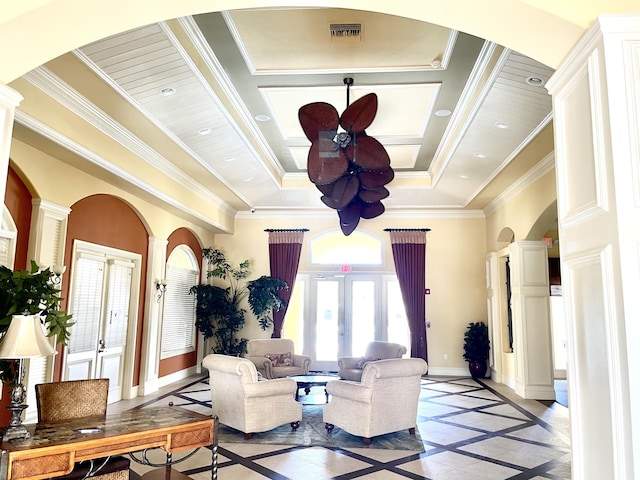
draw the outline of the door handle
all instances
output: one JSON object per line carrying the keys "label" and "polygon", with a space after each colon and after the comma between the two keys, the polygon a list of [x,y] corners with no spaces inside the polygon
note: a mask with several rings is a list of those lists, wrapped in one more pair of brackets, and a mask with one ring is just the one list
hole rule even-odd
{"label": "door handle", "polygon": [[105,351],[106,349],[105,341],[101,339],[100,341],[99,339],[99,347],[98,352],[101,353]]}

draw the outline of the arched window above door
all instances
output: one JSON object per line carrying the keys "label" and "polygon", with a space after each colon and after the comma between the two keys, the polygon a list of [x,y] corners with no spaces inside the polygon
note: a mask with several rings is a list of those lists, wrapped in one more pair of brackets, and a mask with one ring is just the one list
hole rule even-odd
{"label": "arched window above door", "polygon": [[383,261],[383,244],[382,240],[370,234],[359,231],[354,231],[351,235],[346,236],[339,230],[329,232],[319,235],[311,239],[309,244],[310,258],[310,264],[317,265],[340,265],[344,264],[355,265],[382,265]]}

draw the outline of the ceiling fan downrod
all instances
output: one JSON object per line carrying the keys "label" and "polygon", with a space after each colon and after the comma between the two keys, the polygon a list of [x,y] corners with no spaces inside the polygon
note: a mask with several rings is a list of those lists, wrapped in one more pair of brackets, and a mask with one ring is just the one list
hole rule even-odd
{"label": "ceiling fan downrod", "polygon": [[354,80],[350,77],[346,77],[342,80],[347,87],[346,98],[346,107],[348,108],[350,104],[350,88],[353,84]]}

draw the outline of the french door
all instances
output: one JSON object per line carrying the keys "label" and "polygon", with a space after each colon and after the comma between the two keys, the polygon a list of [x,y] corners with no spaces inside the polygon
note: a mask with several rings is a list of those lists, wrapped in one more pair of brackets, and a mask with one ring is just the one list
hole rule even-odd
{"label": "french door", "polygon": [[398,342],[408,346],[408,327],[396,277],[392,275],[372,274],[350,274],[345,276],[331,275],[315,275],[309,278],[309,295],[307,307],[305,311],[304,345],[308,346],[305,353],[312,357],[312,369],[320,371],[337,371],[337,358],[345,356],[362,356],[368,343],[375,340]]}
{"label": "french door", "polygon": [[106,378],[110,379],[108,403],[123,399],[123,384],[128,384],[126,365],[131,362],[127,360],[127,353],[132,351],[130,344],[134,336],[130,336],[135,323],[135,309],[131,301],[133,292],[138,290],[137,255],[82,243],[75,253],[72,271],[72,283],[70,293],[70,310],[74,322],[63,368],[63,380]]}

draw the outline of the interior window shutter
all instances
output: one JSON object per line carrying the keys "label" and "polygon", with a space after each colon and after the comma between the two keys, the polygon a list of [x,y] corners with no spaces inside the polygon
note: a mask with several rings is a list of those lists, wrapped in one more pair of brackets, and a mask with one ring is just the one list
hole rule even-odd
{"label": "interior window shutter", "polygon": [[74,284],[72,315],[75,323],[72,327],[68,349],[70,353],[92,351],[96,349],[98,340],[98,328],[100,323],[103,276],[104,276],[105,258],[81,255],[78,259],[75,271],[76,276]]}
{"label": "interior window shutter", "polygon": [[134,266],[133,262],[114,260],[109,260],[108,265],[108,286],[106,318],[106,323],[104,337],[106,345],[110,347],[122,346],[126,344],[127,336],[132,273]]}
{"label": "interior window shutter", "polygon": [[161,359],[195,350],[195,308],[196,302],[195,295],[189,294],[190,288],[198,283],[198,272],[191,270],[170,265],[167,265],[167,288],[164,294],[164,307],[162,337]]}

